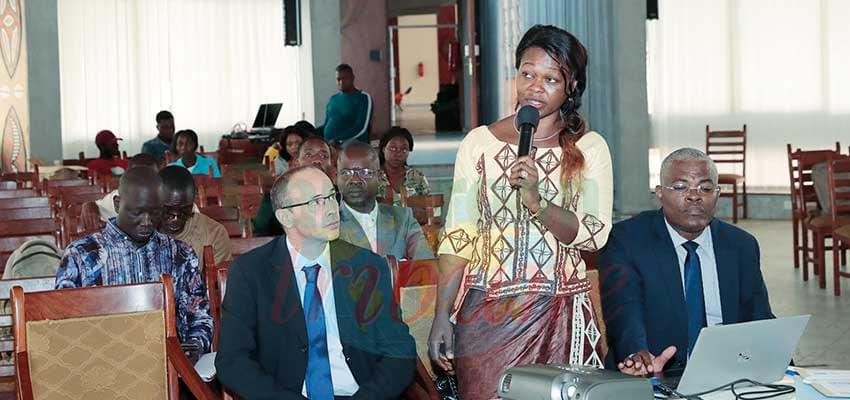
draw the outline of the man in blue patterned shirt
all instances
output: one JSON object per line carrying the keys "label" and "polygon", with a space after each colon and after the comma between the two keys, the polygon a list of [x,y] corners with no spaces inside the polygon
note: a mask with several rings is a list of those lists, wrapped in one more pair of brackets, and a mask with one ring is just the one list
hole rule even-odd
{"label": "man in blue patterned shirt", "polygon": [[109,220],[105,228],[100,231],[72,243],[67,247],[57,272],[56,289],[108,285],[134,284],[160,280],[161,273],[168,273],[174,277],[177,329],[181,343],[197,345],[202,354],[209,351],[213,327],[205,285],[198,263],[198,258],[190,246],[157,231],[162,221],[163,211],[162,180],[156,172],[148,168],[131,168],[121,178],[118,195],[114,201],[118,216]]}

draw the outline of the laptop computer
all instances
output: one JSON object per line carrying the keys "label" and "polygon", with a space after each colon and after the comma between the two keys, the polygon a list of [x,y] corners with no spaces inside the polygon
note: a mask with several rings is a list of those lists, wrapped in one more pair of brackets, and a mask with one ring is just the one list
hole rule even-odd
{"label": "laptop computer", "polygon": [[740,379],[748,379],[763,383],[771,383],[781,380],[792,358],[794,352],[809,320],[811,315],[797,316],[755,321],[736,324],[706,327],[701,331],[686,367],[680,377],[674,377],[666,371],[663,382],[680,393],[687,395],[703,392]]}
{"label": "laptop computer", "polygon": [[259,131],[266,130],[271,131],[274,127],[282,107],[282,103],[271,103],[269,104],[262,104],[259,109],[252,127],[252,131]]}

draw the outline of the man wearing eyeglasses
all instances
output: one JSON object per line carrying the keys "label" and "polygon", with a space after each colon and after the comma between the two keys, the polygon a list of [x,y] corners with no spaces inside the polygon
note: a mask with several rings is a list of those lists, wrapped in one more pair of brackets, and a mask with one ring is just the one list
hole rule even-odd
{"label": "man wearing eyeglasses", "polygon": [[221,307],[222,317],[216,366],[218,377],[222,384],[244,399],[382,399],[397,398],[412,380],[415,367],[415,345],[406,325],[399,319],[399,309],[394,299],[389,269],[384,258],[369,251],[339,240],[339,209],[333,184],[323,172],[313,166],[300,166],[286,172],[277,179],[271,192],[276,217],[283,227],[285,235],[238,258],[229,269],[227,291]]}
{"label": "man wearing eyeglasses", "polygon": [[340,237],[345,241],[370,250],[382,256],[393,255],[397,260],[408,259],[429,259],[434,258],[433,254],[418,222],[414,217],[411,209],[384,204],[377,204],[376,197],[379,191],[381,172],[377,150],[365,143],[355,142],[342,149],[338,162],[337,183],[342,195],[343,204],[340,208]]}
{"label": "man wearing eyeglasses", "polygon": [[707,326],[773,318],[760,266],[759,245],[754,237],[741,229],[715,218],[715,208],[720,191],[715,163],[702,151],[690,148],[682,148],[668,155],[662,163],[660,184],[654,189],[661,206],[660,210],[648,211],[622,222],[615,224],[599,260],[602,300],[610,347],[605,367],[636,375],[645,375],[684,367],[701,329]]}

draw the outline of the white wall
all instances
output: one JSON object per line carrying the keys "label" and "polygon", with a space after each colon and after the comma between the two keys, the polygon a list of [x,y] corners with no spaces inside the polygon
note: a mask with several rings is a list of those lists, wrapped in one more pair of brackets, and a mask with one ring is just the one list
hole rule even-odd
{"label": "white wall", "polygon": [[[409,87],[413,88],[410,94],[406,95],[403,100],[402,105],[427,105],[435,100],[439,87],[438,45],[436,28],[424,28],[420,29],[398,29],[399,58],[399,69],[398,74],[400,82],[400,91],[404,91]],[[436,14],[418,15],[402,16],[398,18],[398,26],[413,25],[435,25],[437,21]],[[420,62],[424,64],[424,77],[418,77],[417,66]]]}

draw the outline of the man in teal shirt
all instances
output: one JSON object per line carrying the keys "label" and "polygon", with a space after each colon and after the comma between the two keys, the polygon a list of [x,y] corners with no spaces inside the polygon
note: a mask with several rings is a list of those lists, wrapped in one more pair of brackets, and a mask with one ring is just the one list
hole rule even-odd
{"label": "man in teal shirt", "polygon": [[160,163],[165,160],[165,151],[170,150],[175,130],[174,119],[173,114],[164,110],[157,113],[156,117],[158,136],[144,143],[140,152],[152,155]]}
{"label": "man in teal shirt", "polygon": [[339,92],[330,98],[327,106],[325,126],[321,127],[325,141],[331,143],[345,145],[353,141],[357,140],[369,143],[369,133],[372,114],[372,100],[370,95],[364,91],[357,89],[354,84],[355,77],[352,68],[347,64],[341,64],[336,69],[336,76]]}

